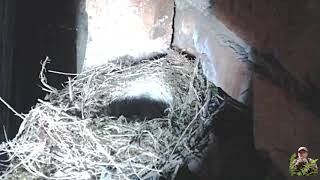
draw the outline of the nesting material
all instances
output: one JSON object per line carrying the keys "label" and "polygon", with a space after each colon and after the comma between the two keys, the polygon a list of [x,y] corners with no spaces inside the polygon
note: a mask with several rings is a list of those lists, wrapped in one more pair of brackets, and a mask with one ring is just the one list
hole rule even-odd
{"label": "nesting material", "polygon": [[[50,92],[44,100],[40,100],[28,114],[20,116],[23,120],[18,135],[12,140],[1,144],[0,151],[7,154],[11,162],[2,176],[5,179],[98,179],[102,180],[121,179],[174,179],[179,167],[185,166],[190,159],[201,158],[205,154],[207,145],[214,139],[212,128],[214,124],[212,120],[218,105],[217,88],[204,77],[199,60],[190,60],[178,52],[170,51],[164,58],[139,61],[133,61],[128,58],[123,58],[95,68],[76,75],[66,83],[66,88],[58,90],[48,85],[44,74],[47,61],[43,62],[43,68],[40,75],[44,90]],[[119,91],[127,86],[134,79],[153,76],[163,80],[162,85],[170,89],[173,99],[167,111],[169,115],[161,118],[140,120],[109,116],[105,109],[114,99],[119,98]]]}

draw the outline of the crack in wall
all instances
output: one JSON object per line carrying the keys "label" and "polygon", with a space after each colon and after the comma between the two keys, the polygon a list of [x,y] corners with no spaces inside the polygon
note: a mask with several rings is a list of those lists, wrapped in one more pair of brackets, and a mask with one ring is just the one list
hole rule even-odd
{"label": "crack in wall", "polygon": [[172,31],[170,44],[170,48],[173,49],[174,38],[175,30],[175,24],[176,10],[176,4],[175,0],[173,2],[173,9],[172,24]]}
{"label": "crack in wall", "polygon": [[306,79],[306,83],[304,83],[294,77],[280,62],[273,54],[269,53],[261,53],[258,49],[254,47],[250,47],[250,49],[244,47],[232,40],[232,39],[225,36],[217,36],[222,43],[220,44],[231,49],[238,55],[238,59],[247,64],[251,67],[253,71],[265,78],[269,80],[275,85],[286,91],[289,95],[298,101],[303,103],[307,109],[308,109],[316,115],[320,117],[320,112],[317,104],[320,100],[320,94],[318,93],[320,90],[314,84],[307,80]]}

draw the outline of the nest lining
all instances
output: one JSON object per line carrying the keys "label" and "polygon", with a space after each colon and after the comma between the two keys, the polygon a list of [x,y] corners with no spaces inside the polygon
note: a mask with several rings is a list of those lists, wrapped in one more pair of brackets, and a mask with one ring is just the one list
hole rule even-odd
{"label": "nest lining", "polygon": [[[10,179],[98,179],[103,180],[116,179],[155,179],[162,178],[167,179],[174,178],[179,168],[184,165],[192,158],[201,158],[205,154],[207,145],[215,139],[212,130],[213,124],[212,120],[219,104],[216,87],[204,77],[199,59],[195,60],[190,60],[180,53],[170,50],[165,57],[137,62],[126,59],[120,59],[95,68],[84,71],[68,81],[64,89],[58,90],[48,85],[44,74],[45,66],[49,59],[44,60],[40,76],[44,90],[49,92],[44,101],[39,99],[39,103],[25,115],[18,115],[24,119],[17,135],[13,140],[0,144],[0,151],[8,155],[10,162],[1,178]],[[130,81],[148,76],[153,76],[163,80],[162,85],[170,89],[173,94],[174,99],[167,110],[168,115],[161,118],[137,120],[124,117],[113,117],[108,115],[105,110],[109,103],[118,98],[117,92],[126,87]]]}

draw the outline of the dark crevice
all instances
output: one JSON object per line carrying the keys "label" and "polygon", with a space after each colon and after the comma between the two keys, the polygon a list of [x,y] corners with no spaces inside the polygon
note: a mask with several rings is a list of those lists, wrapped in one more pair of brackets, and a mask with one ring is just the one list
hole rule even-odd
{"label": "dark crevice", "polygon": [[176,4],[175,0],[172,2],[174,3],[173,7],[173,11],[172,24],[172,33],[171,37],[170,48],[173,49],[174,38],[175,30],[175,24],[176,10]]}
{"label": "dark crevice", "polygon": [[[268,153],[267,152],[257,151],[254,144],[253,119],[253,109],[250,102],[248,106],[239,102],[231,97],[220,88],[219,89],[219,95],[224,98],[223,107],[215,117],[215,125],[214,130],[216,139],[212,146],[204,163],[208,163],[208,167],[211,167],[209,171],[209,179],[233,180],[244,179],[249,180],[264,179],[265,176],[275,180],[280,180],[284,179],[284,175],[281,173],[279,168],[274,164],[272,162]],[[239,167],[232,170],[230,174],[230,163],[234,167]]]}
{"label": "dark crevice", "polygon": [[[224,99],[217,110],[217,114],[213,117],[212,122],[214,122],[213,130],[215,138],[213,143],[209,145],[208,153],[204,157],[197,173],[188,172],[188,166],[180,169],[176,179],[187,180],[200,179],[207,180],[211,179],[228,180],[237,180],[241,179],[252,180],[263,179],[267,177],[274,180],[281,180],[285,179],[279,168],[272,161],[269,154],[263,151],[257,151],[254,145],[253,118],[253,110],[250,105],[248,106],[237,101],[231,97],[220,88],[218,88],[218,94]],[[230,165],[238,168],[232,168],[232,173],[230,173]]]}
{"label": "dark crevice", "polygon": [[[48,56],[52,59],[52,63],[48,65],[48,69],[54,69],[65,72],[76,72],[76,32],[75,19],[78,1],[74,0],[66,1],[52,1],[35,0],[31,1],[16,1],[15,6],[16,10],[13,15],[16,29],[12,32],[15,40],[15,46],[12,61],[13,66],[10,70],[12,74],[11,90],[11,102],[9,102],[17,112],[27,113],[37,102],[37,98],[43,98],[47,94],[38,87],[41,83],[39,80],[39,72],[41,68],[40,61]],[[21,120],[15,116],[11,115],[8,125],[8,135],[9,139],[14,138],[20,126]],[[66,76],[57,76],[53,74],[47,74],[48,83],[54,87],[63,88],[62,84],[68,80]],[[11,68],[6,64],[1,64],[7,68]]]}
{"label": "dark crevice", "polygon": [[[6,101],[7,103],[12,104],[12,69],[14,65],[13,60],[15,45],[14,29],[15,23],[15,8],[16,0],[2,0],[0,3],[0,97]],[[4,130],[8,133],[8,126],[10,122],[10,110],[4,105],[0,102],[0,124],[1,128],[0,133],[0,142],[5,141],[4,134]]]}

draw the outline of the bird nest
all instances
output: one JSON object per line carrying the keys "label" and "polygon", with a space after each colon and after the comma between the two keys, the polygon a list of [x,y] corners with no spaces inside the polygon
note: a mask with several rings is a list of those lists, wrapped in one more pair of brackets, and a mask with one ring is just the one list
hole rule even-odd
{"label": "bird nest", "polygon": [[[174,179],[178,170],[192,159],[197,158],[201,159],[206,153],[208,144],[213,141],[215,135],[212,131],[214,115],[219,105],[219,98],[216,87],[206,79],[203,73],[199,59],[191,60],[184,55],[175,51],[170,51],[164,57],[140,61],[133,61],[128,58],[123,58],[89,70],[76,74],[66,82],[64,89],[58,90],[48,85],[45,75],[45,65],[50,59],[45,59],[40,75],[44,90],[49,92],[44,100],[40,100],[27,115],[18,114],[23,120],[18,133],[13,140],[8,140],[0,145],[0,152],[7,154],[9,163],[1,178],[10,179],[98,179],[103,180],[116,179]],[[129,119],[123,116],[113,117],[106,113],[105,108],[117,97],[116,92],[127,86],[130,80],[148,76],[160,78],[173,95],[173,99],[164,117],[151,119]],[[54,71],[49,71],[55,73],[64,74]]]}

